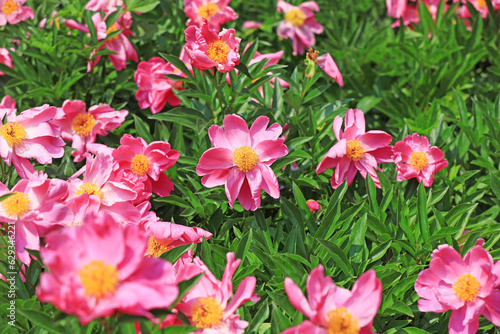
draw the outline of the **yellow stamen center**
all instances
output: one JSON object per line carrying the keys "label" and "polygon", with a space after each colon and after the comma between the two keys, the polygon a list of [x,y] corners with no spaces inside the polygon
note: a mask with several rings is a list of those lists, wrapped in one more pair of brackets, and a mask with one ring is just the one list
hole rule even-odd
{"label": "yellow stamen center", "polygon": [[80,113],[73,119],[72,124],[72,130],[82,137],[88,136],[90,134],[96,123],[96,119],[91,115],[86,113]]}
{"label": "yellow stamen center", "polygon": [[17,4],[14,0],[6,0],[4,4],[1,9],[1,12],[6,15],[10,15],[11,14],[19,8]]}
{"label": "yellow stamen center", "polygon": [[68,225],[69,226],[82,226],[82,222],[80,221],[76,221],[78,222],[74,222]]}
{"label": "yellow stamen center", "polygon": [[422,170],[426,168],[428,164],[428,160],[427,156],[424,152],[418,151],[412,153],[408,161],[414,169],[418,171]]}
{"label": "yellow stamen center", "polygon": [[356,140],[357,139],[353,139],[348,141],[347,140],[347,145],[346,156],[352,161],[358,161],[362,158],[365,151],[360,141]]}
{"label": "yellow stamen center", "polygon": [[236,148],[233,153],[233,163],[238,167],[240,171],[245,172],[251,171],[256,165],[259,159],[259,156],[254,149],[248,146],[242,146]]}
{"label": "yellow stamen center", "polygon": [[487,5],[485,0],[477,0],[477,5],[479,8],[483,8],[487,6],[485,5]]}
{"label": "yellow stamen center", "polygon": [[285,20],[289,22],[294,26],[301,27],[304,23],[306,16],[302,10],[298,8],[293,8],[285,13]]}
{"label": "yellow stamen center", "polygon": [[[107,28],[106,33],[108,35],[114,32],[119,30],[117,26],[113,23],[110,27]],[[112,37],[111,37],[106,40],[110,41],[115,39],[119,36],[117,35]]]}
{"label": "yellow stamen center", "polygon": [[119,276],[117,268],[111,264],[107,264],[101,260],[95,260],[88,263],[79,270],[78,275],[85,291],[84,292],[87,297],[94,297],[98,300],[107,295],[114,293],[117,289],[119,282]]}
{"label": "yellow stamen center", "polygon": [[85,183],[80,186],[76,193],[76,197],[84,193],[86,193],[89,195],[97,195],[102,203],[103,197],[103,193],[99,185],[98,185],[94,183]]}
{"label": "yellow stamen center", "polygon": [[228,54],[230,51],[228,44],[223,41],[220,40],[209,43],[207,49],[206,54],[209,58],[215,62],[219,63],[223,63],[228,60],[227,59]]}
{"label": "yellow stamen center", "polygon": [[470,274],[464,274],[456,280],[452,287],[453,290],[456,296],[465,302],[470,301],[474,301],[477,297],[481,286],[480,282],[476,278],[476,277]]}
{"label": "yellow stamen center", "polygon": [[131,170],[136,174],[142,176],[146,174],[149,170],[151,166],[151,164],[149,160],[145,155],[141,154],[136,154],[133,158],[131,162]]}
{"label": "yellow stamen center", "polygon": [[198,17],[204,17],[208,19],[212,16],[219,12],[219,8],[216,4],[212,3],[209,2],[201,6],[198,11]]}
{"label": "yellow stamen center", "polygon": [[354,317],[351,314],[345,307],[340,307],[340,308],[329,311],[327,315],[328,318],[327,321],[328,334],[357,334],[360,330],[358,320]]}
{"label": "yellow stamen center", "polygon": [[26,214],[30,209],[30,200],[29,196],[25,193],[21,192],[14,192],[14,196],[13,194],[1,202],[1,207],[5,210],[6,214],[12,217],[20,218]]}
{"label": "yellow stamen center", "polygon": [[148,247],[145,255],[151,257],[159,258],[161,255],[171,249],[170,243],[167,241],[160,241],[156,239],[152,236],[151,235],[148,241]]}
{"label": "yellow stamen center", "polygon": [[223,318],[223,309],[221,305],[215,298],[211,297],[204,297],[197,300],[192,304],[191,309],[191,314],[193,322],[197,328],[210,328],[214,326],[218,326],[221,322]]}
{"label": "yellow stamen center", "polygon": [[23,125],[22,125],[17,122],[12,123],[6,123],[0,127],[0,136],[2,136],[10,147],[16,146],[22,143],[22,142],[26,137],[27,133]]}

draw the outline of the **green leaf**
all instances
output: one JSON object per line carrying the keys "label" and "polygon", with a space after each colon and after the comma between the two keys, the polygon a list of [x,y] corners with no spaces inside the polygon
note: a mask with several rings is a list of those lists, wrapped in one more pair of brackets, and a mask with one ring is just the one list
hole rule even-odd
{"label": "green leaf", "polygon": [[178,283],[179,293],[177,299],[173,302],[171,307],[174,307],[177,303],[181,301],[184,296],[199,282],[204,275],[204,272],[201,273],[189,279]]}
{"label": "green leaf", "polygon": [[160,256],[161,258],[166,260],[173,264],[186,252],[194,247],[194,244],[189,244],[187,245],[183,245],[175,247],[169,250]]}
{"label": "green leaf", "polygon": [[[93,45],[97,45],[98,43],[96,31],[92,18],[93,14],[94,15],[94,13],[89,11],[85,11],[86,20],[87,24],[91,37]],[[99,14],[95,14],[96,15],[101,15]]]}
{"label": "green leaf", "polygon": [[429,239],[430,234],[429,233],[429,228],[427,216],[427,200],[424,185],[421,181],[417,189],[417,200],[418,212],[418,216],[417,216],[420,228],[421,236],[422,241],[424,242]]}
{"label": "green leaf", "polygon": [[244,64],[249,67],[249,63],[250,61],[254,56],[257,50],[259,42],[257,38],[255,41],[251,42],[250,42],[246,45],[250,45],[246,50],[241,57],[240,63]]}
{"label": "green leaf", "polygon": [[338,246],[331,242],[326,240],[317,239],[322,246],[330,255],[347,277],[352,277],[352,268],[350,262],[346,256],[343,252]]}
{"label": "green leaf", "polygon": [[124,0],[127,10],[133,12],[146,13],[154,9],[160,2],[159,0]]}
{"label": "green leaf", "polygon": [[137,133],[138,136],[143,138],[146,142],[150,143],[154,141],[153,137],[152,137],[150,129],[148,124],[143,120],[139,117],[135,115],[133,115],[134,120],[135,122],[135,126]]}
{"label": "green leaf", "polygon": [[173,65],[189,78],[194,81],[194,77],[193,76],[186,66],[183,61],[179,59],[180,58],[174,55],[162,53],[160,51],[160,56],[162,57]]}
{"label": "green leaf", "polygon": [[13,192],[9,193],[8,193],[4,195],[0,196],[0,202],[1,202],[9,197],[13,195],[15,195],[15,193]]}
{"label": "green leaf", "polygon": [[53,319],[46,314],[37,310],[31,309],[26,309],[18,308],[15,312],[26,318],[31,322],[36,325],[46,330],[51,333],[59,333],[63,334],[66,333],[65,329],[60,326],[54,326]]}

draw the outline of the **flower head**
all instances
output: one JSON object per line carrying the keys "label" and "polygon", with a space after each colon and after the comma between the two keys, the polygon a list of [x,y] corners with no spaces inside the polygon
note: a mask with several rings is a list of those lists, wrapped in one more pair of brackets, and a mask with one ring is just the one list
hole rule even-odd
{"label": "flower head", "polygon": [[239,17],[232,8],[228,6],[231,0],[184,0],[184,10],[188,18],[187,25],[201,27],[205,18],[213,30],[220,30],[220,25],[235,20]]}
{"label": "flower head", "polygon": [[453,334],[464,333],[476,333],[479,325],[479,315],[483,315],[496,326],[500,326],[500,274],[500,262],[494,264],[491,255],[478,244],[466,253],[463,259],[457,251],[448,245],[440,245],[432,254],[432,258],[428,269],[423,270],[419,275],[415,284],[415,290],[422,299],[418,300],[419,311],[441,313],[452,309],[449,325],[449,333]]}
{"label": "flower head", "polygon": [[311,199],[306,202],[308,207],[311,212],[312,213],[314,214],[321,210],[321,208],[320,204],[316,201]]}
{"label": "flower head", "polygon": [[218,34],[210,29],[208,22],[205,18],[204,23],[200,27],[192,26],[188,27],[185,31],[186,51],[192,66],[200,70],[206,70],[215,67],[220,72],[228,72],[233,70],[234,66],[239,64],[240,58],[239,54],[240,38],[235,37],[235,29],[224,29]]}
{"label": "flower head", "polygon": [[381,187],[375,169],[380,170],[377,164],[383,162],[392,162],[392,151],[389,145],[392,139],[390,135],[382,131],[374,130],[365,132],[365,121],[363,111],[356,109],[349,109],[346,114],[344,131],[341,130],[343,120],[339,115],[334,119],[333,126],[334,133],[338,141],[328,152],[325,157],[317,167],[316,173],[321,173],[327,169],[336,167],[331,182],[333,188],[336,189],[346,179],[349,186],[359,170],[364,179],[368,173],[377,187]]}
{"label": "flower head", "polygon": [[316,333],[321,334],[340,333],[344,334],[359,333],[373,333],[372,324],[381,302],[382,283],[376,276],[375,271],[371,270],[361,275],[354,285],[351,291],[336,286],[330,277],[324,277],[322,265],[313,270],[307,279],[306,288],[308,295],[306,299],[301,289],[295,284],[291,278],[285,278],[285,291],[292,305],[309,319],[294,327],[285,330],[282,334],[303,333]]}
{"label": "flower head", "polygon": [[435,146],[430,146],[428,139],[424,136],[419,136],[416,132],[412,135],[409,135],[402,141],[397,142],[393,148],[393,157],[397,167],[397,181],[407,180],[411,178],[417,178],[418,182],[423,182],[424,186],[428,187],[432,185],[433,181],[433,174],[448,166],[447,162],[444,158],[444,152]]}
{"label": "flower head", "polygon": [[152,320],[156,319],[148,310],[158,308],[168,308],[178,296],[178,289],[175,283],[175,273],[171,264],[161,259],[144,257],[146,246],[146,238],[139,226],[130,225],[125,227],[120,226],[112,217],[103,212],[93,215],[87,215],[82,225],[68,228],[61,232],[47,236],[47,247],[41,250],[41,257],[45,266],[50,270],[41,274],[40,283],[37,289],[37,295],[40,301],[50,302],[66,313],[76,315],[82,324],[87,324],[95,318],[112,316],[116,312],[144,316]]}
{"label": "flower head", "polygon": [[34,12],[30,7],[22,5],[27,1],[25,0],[0,0],[0,26],[4,26],[8,23],[12,25],[19,23],[19,22],[34,18]]}
{"label": "flower head", "polygon": [[282,0],[278,0],[277,5],[278,12],[283,12],[285,16],[284,20],[280,22],[277,32],[278,36],[284,38],[288,38],[292,40],[293,52],[294,55],[300,54],[304,54],[305,50],[315,44],[315,34],[319,34],[323,32],[323,26],[318,23],[315,19],[315,12],[319,12],[319,5],[314,1],[306,1],[298,6],[294,6]]}
{"label": "flower head", "polygon": [[245,121],[239,115],[227,115],[223,121],[224,129],[216,125],[212,125],[209,129],[209,136],[214,147],[203,153],[197,166],[197,174],[201,176],[206,175],[202,179],[202,184],[209,188],[225,184],[225,189],[231,208],[237,197],[245,210],[255,210],[260,207],[261,197],[261,188],[274,198],[279,198],[280,194],[277,178],[270,166],[276,159],[288,154],[288,148],[283,144],[284,139],[279,137],[282,131],[281,126],[276,122],[266,130],[269,120],[266,116],[258,117],[249,130]]}

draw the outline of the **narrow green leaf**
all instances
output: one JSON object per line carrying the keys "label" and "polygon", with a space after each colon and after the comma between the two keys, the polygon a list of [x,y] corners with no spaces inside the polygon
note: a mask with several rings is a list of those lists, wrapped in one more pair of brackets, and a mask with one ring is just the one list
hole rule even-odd
{"label": "narrow green leaf", "polygon": [[421,181],[417,189],[417,198],[418,216],[417,216],[420,228],[421,236],[422,241],[424,242],[429,239],[430,234],[429,233],[429,228],[427,214],[427,200],[424,185]]}

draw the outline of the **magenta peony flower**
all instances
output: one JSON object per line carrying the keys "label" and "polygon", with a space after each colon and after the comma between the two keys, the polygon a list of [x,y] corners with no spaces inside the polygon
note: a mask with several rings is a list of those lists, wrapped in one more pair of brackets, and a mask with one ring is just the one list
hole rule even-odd
{"label": "magenta peony flower", "polygon": [[167,103],[172,106],[178,106],[181,102],[176,96],[173,89],[182,90],[182,81],[175,81],[164,76],[167,74],[174,74],[185,77],[186,76],[170,63],[165,62],[162,58],[154,57],[147,61],[140,62],[134,75],[134,79],[138,86],[138,90],[135,95],[141,109],[150,108],[152,113],[155,114],[161,111]]}
{"label": "magenta peony flower", "polygon": [[143,139],[139,137],[137,139],[126,133],[120,140],[121,147],[113,151],[113,156],[117,163],[120,169],[126,172],[131,172],[137,175],[139,180],[143,182],[152,183],[152,191],[159,196],[169,196],[174,187],[168,176],[164,172],[174,165],[180,156],[179,152],[171,148],[169,143],[158,141],[153,142],[149,144]]}
{"label": "magenta peony flower", "polygon": [[319,34],[323,32],[323,26],[316,21],[314,12],[318,12],[320,10],[318,4],[314,1],[308,1],[301,3],[298,7],[290,4],[282,0],[278,0],[277,5],[278,12],[284,12],[285,16],[285,20],[280,22],[277,32],[278,36],[282,38],[288,38],[292,40],[293,52],[294,55],[300,54],[304,54],[305,50],[315,44],[315,34]]}
{"label": "magenta peony flower", "polygon": [[115,110],[108,105],[102,104],[90,107],[87,113],[85,102],[78,100],[72,101],[67,99],[63,104],[62,108],[58,108],[57,118],[52,122],[61,127],[61,137],[66,140],[72,141],[72,147],[77,150],[72,152],[75,162],[81,162],[85,157],[85,155],[89,150],[88,146],[96,141],[96,135],[106,136],[108,132],[117,128],[123,123],[129,111],[124,110]]}
{"label": "magenta peony flower", "polygon": [[22,6],[27,0],[0,0],[0,26],[4,26],[8,23],[12,25],[16,24],[22,21],[25,21],[29,19],[34,19],[34,13],[32,9],[27,6]]}
{"label": "magenta peony flower", "polygon": [[424,136],[419,136],[416,132],[413,135],[409,135],[402,141],[397,142],[393,148],[393,159],[397,166],[397,181],[407,180],[411,178],[417,178],[418,182],[423,182],[424,186],[428,187],[432,185],[433,181],[433,174],[448,166],[448,162],[444,158],[444,152],[435,146],[430,146],[428,139]]}
{"label": "magenta peony flower", "polygon": [[[238,307],[249,301],[256,302],[261,299],[254,293],[256,282],[255,277],[251,276],[242,280],[230,302],[229,300],[233,294],[233,288],[232,279],[241,261],[240,259],[235,259],[235,253],[227,253],[227,263],[221,282],[216,278],[199,258],[195,258],[193,262],[191,263],[185,259],[179,269],[177,276],[177,282],[189,279],[199,274],[204,272],[204,275],[198,283],[184,296],[181,302],[176,305],[175,309],[186,315],[192,325],[200,329],[192,333],[201,334],[212,334],[216,333],[237,334],[243,334],[245,329],[248,325],[247,321],[240,320],[240,316],[234,313]],[[160,327],[161,328],[168,326],[175,322],[175,317],[167,317]]]}
{"label": "magenta peony flower", "polygon": [[284,139],[279,137],[282,131],[281,126],[276,122],[266,130],[269,120],[265,115],[257,118],[249,130],[245,121],[239,115],[227,115],[223,121],[224,129],[214,124],[209,129],[209,136],[214,147],[203,153],[197,166],[196,171],[199,176],[205,175],[202,179],[202,184],[209,188],[225,184],[225,189],[231,208],[237,197],[245,210],[255,210],[261,205],[261,188],[274,198],[279,198],[280,192],[277,178],[270,166],[275,160],[288,154],[288,148],[283,144]]}
{"label": "magenta peony flower", "polygon": [[344,86],[342,75],[335,62],[329,53],[327,53],[317,57],[317,65],[329,76],[337,82],[340,86]]}
{"label": "magenta peony flower", "polygon": [[453,334],[466,333],[472,334],[477,332],[479,324],[479,315],[482,315],[496,326],[500,326],[500,261],[494,264],[491,255],[479,245],[474,246],[462,259],[459,253],[449,245],[440,245],[432,254],[432,258],[428,269],[423,270],[419,275],[415,284],[415,290],[422,299],[418,299],[418,307],[421,312],[432,312],[439,313],[452,310],[449,322],[449,333]]}
{"label": "magenta peony flower", "polygon": [[203,19],[205,18],[208,22],[211,28],[215,30],[220,30],[220,25],[237,19],[239,17],[232,8],[228,6],[231,0],[184,0],[184,10],[189,19],[186,24],[189,26],[194,26],[201,27],[204,23]]}
{"label": "magenta peony flower", "polygon": [[224,29],[218,34],[213,31],[209,28],[208,22],[205,18],[201,28],[193,26],[188,27],[185,31],[185,39],[187,43],[185,47],[186,52],[190,60],[192,66],[200,70],[206,70],[215,67],[220,72],[225,73],[233,70],[234,66],[239,64],[240,59],[239,48],[241,39],[235,36],[235,29]]}
{"label": "magenta peony flower", "polygon": [[70,209],[63,204],[59,203],[68,195],[68,188],[66,182],[57,179],[51,180],[41,178],[35,179],[39,175],[35,173],[33,180],[23,179],[18,182],[10,191],[4,184],[0,183],[0,196],[10,193],[15,194],[0,202],[0,222],[11,223],[15,223],[15,249],[16,255],[20,261],[27,265],[31,263],[31,258],[26,249],[36,250],[40,250],[40,237],[45,236],[49,232],[65,225],[70,224],[73,220],[73,216]]}
{"label": "magenta peony flower", "polygon": [[175,271],[170,263],[161,259],[144,257],[146,246],[146,237],[139,227],[131,225],[122,227],[107,214],[100,212],[96,215],[88,215],[81,227],[66,228],[60,233],[52,234],[46,237],[47,247],[41,250],[41,257],[48,270],[41,274],[40,282],[36,292],[40,301],[52,303],[65,313],[76,315],[82,324],[87,324],[97,317],[108,317],[118,312],[146,317],[154,321],[158,320],[147,310],[168,308],[178,296],[178,289],[175,283]]}
{"label": "magenta peony flower", "polygon": [[29,109],[16,116],[14,112],[7,115],[7,123],[0,127],[0,155],[5,162],[9,167],[13,163],[17,172],[21,178],[27,178],[29,174],[34,173],[34,168],[28,159],[35,158],[40,164],[48,164],[52,163],[52,158],[61,158],[64,153],[63,147],[65,143],[59,136],[60,131],[59,127],[49,122],[56,116],[57,108],[45,105],[43,106]]}
{"label": "magenta peony flower", "polygon": [[334,173],[331,180],[332,187],[335,189],[346,179],[349,186],[359,170],[364,179],[368,173],[378,188],[380,188],[380,184],[375,169],[382,170],[376,165],[379,163],[392,162],[392,150],[389,145],[392,139],[390,135],[385,132],[376,130],[369,131],[365,133],[365,121],[363,111],[356,109],[349,109],[346,114],[345,123],[345,129],[343,133],[341,129],[343,120],[339,115],[334,119],[333,126],[333,130],[338,141],[328,152],[325,157],[317,167],[316,173],[322,173],[327,169],[335,167]]}
{"label": "magenta peony flower", "polygon": [[0,102],[0,120],[4,120],[3,119],[6,115],[9,117],[15,117],[16,115],[17,110],[15,104],[15,100],[14,100],[8,95],[6,95]]}
{"label": "magenta peony flower", "polygon": [[301,290],[290,277],[285,277],[285,291],[292,305],[310,319],[304,321],[299,325],[286,330],[281,334],[307,334],[352,333],[374,333],[372,329],[373,320],[376,315],[381,303],[382,285],[381,281],[377,278],[374,270],[370,270],[361,275],[354,285],[352,291],[336,286],[330,277],[325,277],[323,273],[323,265],[312,270],[307,280],[306,287],[308,294],[307,300]]}
{"label": "magenta peony flower", "polygon": [[311,199],[312,200],[308,200],[306,203],[310,211],[314,214],[321,210],[321,208],[320,204],[316,201]]}
{"label": "magenta peony flower", "polygon": [[[12,58],[9,53],[8,49],[4,48],[0,48],[0,63],[5,65],[13,69],[14,68]],[[0,76],[5,74],[4,72],[0,71]]]}

